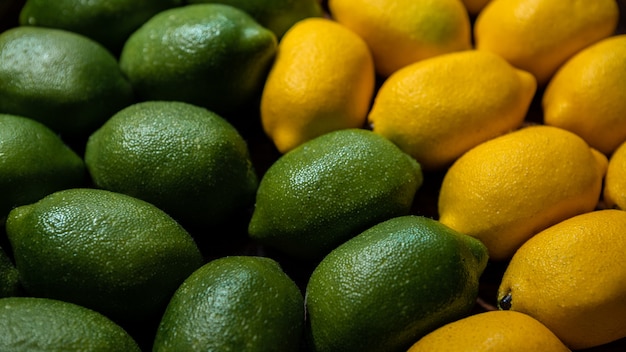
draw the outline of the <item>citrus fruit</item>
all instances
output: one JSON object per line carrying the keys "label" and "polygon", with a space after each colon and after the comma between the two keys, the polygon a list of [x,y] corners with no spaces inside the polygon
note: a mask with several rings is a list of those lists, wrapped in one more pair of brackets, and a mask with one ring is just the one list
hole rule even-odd
{"label": "citrus fruit", "polygon": [[231,6],[219,4],[195,4],[165,10],[152,17],[130,36],[123,47],[120,57],[120,69],[127,75],[139,100],[170,100],[181,101],[204,107],[221,115],[230,114],[248,104],[256,103],[276,51],[277,41],[274,33],[259,24],[244,11]]}
{"label": "citrus fruit", "polygon": [[473,16],[475,16],[481,12],[484,7],[492,0],[462,0],[463,3],[467,9],[468,13]]}
{"label": "citrus fruit", "polygon": [[461,0],[328,0],[330,14],[333,19],[351,29],[365,40],[371,50],[376,70],[380,76],[384,77],[409,64],[430,57],[446,53],[471,49],[471,28],[468,13]]}
{"label": "citrus fruit", "polygon": [[302,294],[297,286],[283,271],[277,262],[271,258],[251,256],[227,256],[210,261],[188,277],[172,297],[159,326],[153,347],[154,352],[202,350],[207,351],[299,351],[304,322],[304,307]]}
{"label": "citrus fruit", "polygon": [[32,119],[8,114],[0,114],[0,195],[0,225],[4,225],[6,217],[12,208],[34,202],[55,191],[68,188],[80,187],[86,183],[86,170],[82,158],[66,145],[57,134],[41,123]]}
{"label": "citrus fruit", "polygon": [[11,259],[1,246],[0,248],[0,298],[13,296],[17,296],[20,293],[19,274],[13,263]]}
{"label": "citrus fruit", "polygon": [[293,257],[305,259],[318,259],[339,244],[377,223],[392,217],[408,214],[415,194],[423,181],[422,169],[417,162],[383,137],[363,129],[344,129],[330,132],[304,143],[282,156],[272,164],[261,179],[256,197],[256,203],[248,228],[250,237],[257,242],[285,253]]}
{"label": "citrus fruit", "polygon": [[626,59],[626,35],[617,35],[602,40],[582,50],[566,61],[556,73],[547,86],[543,96],[543,109],[544,123],[569,130],[577,134],[587,141],[590,146],[608,155],[626,140],[626,73],[622,68],[623,63]]}
{"label": "citrus fruit", "polygon": [[501,311],[495,310],[472,315],[447,324],[428,334],[412,345],[408,352],[465,352],[472,351],[476,352],[485,351],[531,351],[554,352],[571,352],[544,324],[526,314],[514,311]]}
{"label": "citrus fruit", "polygon": [[467,50],[426,59],[404,67],[388,77],[379,89],[368,117],[372,130],[390,140],[416,159],[427,170],[444,169],[461,155],[476,145],[517,128],[523,123],[536,89],[536,82],[533,75],[515,68],[502,58],[492,53],[481,51]]}
{"label": "citrus fruit", "polygon": [[189,4],[200,3],[220,3],[240,8],[249,14],[260,24],[274,32],[274,33],[279,40],[289,28],[299,21],[311,17],[322,17],[324,13],[319,0],[300,0],[296,1],[292,0],[258,0],[254,1],[246,0],[188,0]]}
{"label": "citrus fruit", "polygon": [[134,339],[120,326],[101,314],[81,306],[67,302],[52,299],[28,297],[0,298],[0,351],[59,351],[118,351],[139,352],[140,350]]}
{"label": "citrus fruit", "polygon": [[100,43],[117,55],[130,34],[151,17],[161,11],[182,4],[182,0],[98,0],[92,1],[70,0],[58,0],[54,1],[40,0],[26,0],[19,15],[19,23],[24,26],[36,26],[63,29],[87,36]]}
{"label": "citrus fruit", "polygon": [[605,177],[603,192],[603,200],[606,206],[612,208],[618,208],[626,211],[626,142],[623,142],[610,157]]}
{"label": "citrus fruit", "polygon": [[604,155],[591,148],[577,135],[559,128],[541,125],[522,128],[478,145],[459,158],[446,172],[442,182],[438,200],[439,218],[442,223],[460,232],[476,237],[488,247],[491,260],[505,260],[510,258],[518,247],[534,234],[547,227],[572,216],[594,210],[600,198],[602,183],[608,162]]}
{"label": "citrus fruit", "polygon": [[342,244],[325,256],[313,272],[306,287],[306,304],[310,328],[309,334],[314,351],[404,351],[420,337],[444,324],[466,315],[475,304],[478,293],[479,278],[488,261],[487,250],[481,242],[471,237],[461,234],[430,218],[408,215],[390,219],[375,225]]}
{"label": "citrus fruit", "polygon": [[486,50],[498,54],[515,66],[536,76],[539,86],[544,86],[560,66],[575,53],[592,44],[613,34],[616,30],[619,16],[619,10],[616,0],[607,0],[587,1],[583,0],[565,1],[541,0],[491,0],[478,16],[473,27],[475,46],[478,50]]}
{"label": "citrus fruit", "polygon": [[253,205],[258,180],[250,158],[246,142],[235,128],[222,117],[206,109],[183,102],[167,101],[149,101],[135,104],[118,112],[89,137],[85,151],[85,162],[94,182],[97,187],[130,195],[147,201],[157,206],[169,214],[182,224],[196,227],[220,224],[248,206]]}
{"label": "citrus fruit", "polygon": [[71,139],[81,141],[114,113],[133,102],[133,93],[130,85],[122,73],[114,56],[95,41],[75,33],[57,29],[22,26],[10,29],[0,34],[0,113],[12,114],[31,118],[41,122],[60,135],[67,143]]}
{"label": "citrus fruit", "polygon": [[295,24],[282,39],[278,47],[278,54],[263,88],[261,103],[261,118],[264,131],[271,138],[279,152],[283,153],[308,140],[330,131],[345,128],[359,128],[364,126],[366,117],[374,91],[375,75],[372,59],[368,47],[359,36],[335,21],[321,18],[304,19]]}
{"label": "citrus fruit", "polygon": [[144,322],[159,316],[173,293],[183,280],[203,263],[202,256],[190,235],[170,217],[150,203],[120,193],[86,188],[62,190],[47,196],[35,203],[18,207],[12,210],[7,220],[7,232],[23,287],[28,295],[62,300],[78,304],[97,311],[119,323]]}
{"label": "citrus fruit", "polygon": [[623,235],[626,230],[626,211],[607,209],[589,212],[567,219],[544,230],[526,242],[515,254],[507,267],[498,290],[498,307],[528,314],[544,324],[572,349],[583,349],[601,345],[626,337],[626,305],[623,298],[626,294],[626,265],[622,259],[626,246],[626,240]]}

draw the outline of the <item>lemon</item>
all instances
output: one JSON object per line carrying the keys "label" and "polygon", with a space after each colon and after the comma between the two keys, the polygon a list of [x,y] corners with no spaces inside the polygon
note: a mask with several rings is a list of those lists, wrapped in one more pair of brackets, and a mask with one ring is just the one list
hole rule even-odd
{"label": "lemon", "polygon": [[524,120],[536,90],[536,81],[531,74],[517,69],[495,54],[483,51],[468,50],[438,56],[409,65],[395,72],[380,87],[368,117],[372,130],[390,140],[416,159],[427,170],[444,169],[461,155],[476,145],[517,128]]}
{"label": "lemon", "polygon": [[610,157],[606,173],[603,191],[603,199],[607,207],[613,207],[626,210],[626,142],[623,142]]}
{"label": "lemon", "polygon": [[488,247],[491,260],[508,260],[518,247],[536,233],[551,225],[573,216],[594,210],[599,200],[604,176],[608,162],[604,155],[591,148],[578,136],[566,130],[543,125],[526,127],[483,143],[475,147],[459,158],[447,171],[443,179],[438,200],[439,219],[444,224],[458,231],[478,238]]}
{"label": "lemon", "polygon": [[5,114],[0,114],[0,195],[0,226],[3,226],[6,218],[12,208],[34,202],[45,196],[58,190],[83,186],[87,182],[85,166],[81,157],[60,139],[58,135],[41,123],[29,118]]}
{"label": "lemon", "polygon": [[256,202],[248,229],[250,238],[259,243],[294,257],[306,260],[317,260],[341,243],[380,221],[409,213],[415,194],[423,182],[422,170],[417,162],[383,137],[365,129],[344,129],[330,132],[304,143],[282,156],[272,164],[262,177],[256,195]]}
{"label": "lemon", "polygon": [[89,137],[85,151],[85,161],[94,183],[97,187],[134,196],[154,204],[176,219],[182,225],[196,228],[220,225],[253,204],[258,181],[250,156],[246,142],[236,129],[222,117],[206,109],[183,102],[165,101],[149,101],[135,104],[118,112]]}
{"label": "lemon", "polygon": [[54,1],[40,0],[25,0],[19,16],[19,23],[24,26],[36,26],[63,29],[81,34],[91,38],[103,45],[116,55],[119,53],[128,36],[152,16],[166,9],[182,5],[182,0],[95,0],[90,1],[72,0],[58,0]]}
{"label": "lemon", "polygon": [[535,75],[540,86],[544,86],[560,66],[569,58],[579,51],[592,44],[613,34],[616,30],[619,16],[619,10],[616,0],[604,0],[590,1],[582,0],[564,1],[542,0],[491,0],[478,16],[473,27],[475,46],[478,50],[486,50],[498,54],[515,66]]}
{"label": "lemon", "polygon": [[390,219],[375,225],[339,246],[322,259],[311,275],[306,288],[306,304],[310,328],[309,334],[314,351],[405,351],[417,339],[440,326],[467,315],[476,302],[479,279],[487,263],[487,249],[476,239],[459,233],[432,219],[420,216],[408,215]]}
{"label": "lemon", "polygon": [[219,4],[195,4],[165,10],[152,17],[130,36],[123,47],[120,57],[120,68],[128,77],[139,100],[170,100],[181,101],[204,107],[221,115],[233,114],[244,106],[256,103],[276,51],[277,41],[274,33],[259,24],[244,11],[231,6]]}
{"label": "lemon", "polygon": [[626,241],[623,235],[626,230],[626,211],[608,209],[589,212],[567,219],[540,232],[523,245],[515,254],[507,267],[498,290],[499,307],[528,314],[544,324],[572,349],[584,349],[608,343],[626,336],[626,305],[623,298],[626,294],[626,265],[622,259],[626,246]]}
{"label": "lemon", "polygon": [[140,350],[136,342],[126,331],[106,317],[94,311],[72,303],[52,299],[27,297],[0,298],[0,350],[16,352],[21,351],[46,351],[50,352],[73,351],[118,351],[139,352]]}
{"label": "lemon", "polygon": [[344,128],[359,128],[364,126],[374,90],[375,76],[373,63],[369,49],[360,37],[344,26],[329,19],[315,18],[300,21],[291,28],[280,42],[277,56],[264,86],[261,102],[261,116],[263,129],[273,142],[279,152],[283,153],[294,148],[304,142],[327,132]]}
{"label": "lemon", "polygon": [[371,50],[377,72],[381,77],[386,77],[400,68],[417,61],[445,53],[471,49],[471,27],[467,10],[461,0],[328,0],[330,14],[333,19],[351,29],[365,40]]}
{"label": "lemon", "polygon": [[181,226],[154,205],[126,195],[103,190],[85,188],[62,190],[49,195],[35,203],[18,207],[11,211],[7,220],[6,229],[22,284],[28,296],[45,297],[74,303],[97,311],[125,326],[142,323],[159,316],[173,293],[186,277],[203,264],[203,258],[192,238]]}
{"label": "lemon", "polygon": [[114,56],[108,51],[96,42],[79,34],[57,29],[21,26],[0,33],[0,113],[11,114],[32,118],[41,122],[62,136],[65,141],[75,140],[80,143],[95,129],[118,110],[132,103],[133,93],[130,85],[122,73]]}
{"label": "lemon", "polygon": [[276,37],[280,39],[289,28],[299,21],[311,17],[322,17],[324,14],[320,1],[316,0],[257,0],[253,1],[247,0],[188,0],[189,4],[200,3],[220,3],[236,7],[245,11],[253,17],[261,25],[273,31]]}
{"label": "lemon", "polygon": [[626,73],[623,69],[623,64],[626,59],[626,35],[617,35],[602,40],[580,51],[561,66],[546,88],[542,101],[543,107],[544,123],[569,130],[577,134],[587,141],[592,147],[608,155],[626,140]]}
{"label": "lemon", "polygon": [[463,318],[445,325],[430,333],[413,344],[407,352],[463,352],[472,351],[476,352],[485,351],[531,351],[554,352],[567,352],[571,351],[547,327],[529,315],[514,311],[488,311]]}
{"label": "lemon", "polygon": [[299,351],[304,322],[304,306],[302,293],[296,284],[285,273],[277,262],[270,258],[250,256],[228,256],[213,260],[201,267],[187,278],[172,297],[160,323],[153,346],[153,352],[183,351]]}
{"label": "lemon", "polygon": [[1,246],[0,249],[0,298],[13,296],[17,296],[20,292],[19,274],[13,263],[11,259]]}
{"label": "lemon", "polygon": [[492,0],[462,0],[463,3],[467,9],[468,13],[473,16],[475,16],[481,12],[484,7]]}

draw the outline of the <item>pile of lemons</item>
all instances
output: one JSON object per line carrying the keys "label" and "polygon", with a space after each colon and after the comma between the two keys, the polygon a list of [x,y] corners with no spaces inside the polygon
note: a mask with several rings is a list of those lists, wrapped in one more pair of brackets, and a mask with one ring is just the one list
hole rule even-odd
{"label": "pile of lemons", "polygon": [[15,23],[0,34],[0,350],[175,351],[563,351],[620,348],[626,340],[626,172],[626,41],[622,4],[616,0],[93,0],[12,0],[18,11],[10,13],[0,5],[0,15]]}

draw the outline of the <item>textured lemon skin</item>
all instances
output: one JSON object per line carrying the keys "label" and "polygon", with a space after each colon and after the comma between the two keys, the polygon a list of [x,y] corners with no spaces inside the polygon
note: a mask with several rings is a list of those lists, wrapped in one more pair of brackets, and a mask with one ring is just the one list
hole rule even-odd
{"label": "textured lemon skin", "polygon": [[489,249],[491,260],[509,260],[517,248],[533,235],[547,227],[572,216],[593,210],[599,201],[603,179],[608,163],[606,156],[591,148],[578,136],[568,131],[550,126],[530,126],[486,142],[470,150],[456,161],[445,174],[438,199],[439,220],[459,232],[473,236],[483,241]]}
{"label": "textured lemon skin", "polygon": [[626,337],[626,304],[623,298],[626,294],[626,263],[622,260],[626,245],[626,211],[607,209],[594,211],[573,217],[548,228],[534,236],[516,252],[506,270],[498,291],[498,302],[510,294],[506,308],[528,314],[543,323],[571,348],[577,350],[601,345]]}
{"label": "textured lemon skin", "polygon": [[[473,29],[476,49],[487,50],[498,54],[517,67],[534,74],[540,86],[545,85],[558,68],[569,58],[577,52],[590,45],[613,34],[617,26],[619,15],[618,3],[614,0],[588,1],[584,0],[564,1],[540,0],[491,0],[478,16]],[[558,19],[558,25],[554,25]]]}
{"label": "textured lemon skin", "polygon": [[367,46],[360,37],[342,25],[331,20],[322,18],[309,18],[296,23],[284,36],[279,44],[277,57],[266,80],[261,99],[261,120],[264,131],[272,140],[279,151],[284,153],[309,140],[327,132],[345,128],[358,128],[364,126],[374,91],[375,75],[371,54]]}
{"label": "textured lemon skin", "polygon": [[626,210],[626,141],[612,154],[609,160],[608,166],[605,178],[605,185],[603,191],[603,199],[607,207]]}
{"label": "textured lemon skin", "polygon": [[517,128],[523,123],[536,89],[536,81],[531,74],[517,69],[497,55],[487,52],[470,50],[442,55],[415,63],[398,70],[384,82],[376,96],[368,118],[373,131],[389,139],[417,160],[426,169],[441,169],[449,165],[458,157],[478,144]]}
{"label": "textured lemon skin", "polygon": [[336,20],[352,30],[365,40],[372,52],[377,73],[381,76],[386,77],[400,68],[416,61],[446,53],[471,49],[471,28],[468,13],[463,3],[458,0],[329,0],[330,15]]}
{"label": "textured lemon skin", "polygon": [[608,155],[626,140],[626,72],[623,68],[626,57],[626,35],[617,35],[602,40],[580,51],[566,62],[557,72],[546,87],[542,102],[545,124],[567,129],[577,134],[587,141],[592,147]]}
{"label": "textured lemon skin", "polygon": [[547,327],[529,315],[514,311],[493,310],[469,316],[445,325],[425,336],[412,345],[408,352],[456,352],[519,351],[566,352],[571,351]]}

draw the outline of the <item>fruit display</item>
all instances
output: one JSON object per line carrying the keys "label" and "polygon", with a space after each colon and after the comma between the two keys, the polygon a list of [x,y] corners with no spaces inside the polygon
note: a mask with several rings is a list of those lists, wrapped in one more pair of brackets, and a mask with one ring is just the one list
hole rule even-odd
{"label": "fruit display", "polygon": [[12,0],[0,2],[0,351],[274,351],[279,352],[558,351],[605,352],[626,350],[626,236],[626,0]]}

